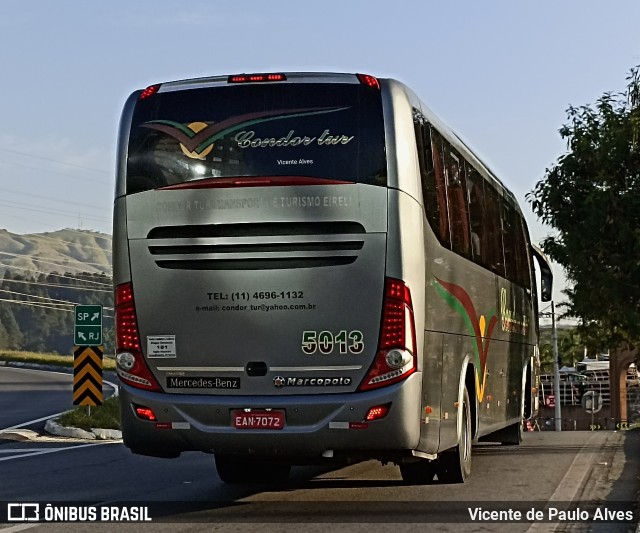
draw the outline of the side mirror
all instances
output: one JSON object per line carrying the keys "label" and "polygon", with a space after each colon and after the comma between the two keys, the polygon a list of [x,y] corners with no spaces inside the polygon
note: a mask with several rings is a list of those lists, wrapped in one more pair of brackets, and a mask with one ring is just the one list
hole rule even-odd
{"label": "side mirror", "polygon": [[541,277],[541,282],[540,299],[544,302],[552,301],[553,278],[553,274],[551,269],[550,262],[541,249],[531,243],[531,249],[533,257],[537,260],[540,269]]}
{"label": "side mirror", "polygon": [[552,300],[552,292],[553,278],[550,271],[545,271],[547,272],[541,270],[541,290],[540,297],[542,302],[548,302]]}

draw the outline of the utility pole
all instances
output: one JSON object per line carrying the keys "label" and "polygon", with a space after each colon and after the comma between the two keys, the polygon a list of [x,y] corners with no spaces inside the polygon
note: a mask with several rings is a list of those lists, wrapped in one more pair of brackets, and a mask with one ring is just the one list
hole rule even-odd
{"label": "utility pole", "polygon": [[559,360],[557,334],[554,301],[552,301],[551,304],[552,329],[553,345],[554,367],[554,384],[555,406],[555,431],[561,431],[561,408],[560,383]]}

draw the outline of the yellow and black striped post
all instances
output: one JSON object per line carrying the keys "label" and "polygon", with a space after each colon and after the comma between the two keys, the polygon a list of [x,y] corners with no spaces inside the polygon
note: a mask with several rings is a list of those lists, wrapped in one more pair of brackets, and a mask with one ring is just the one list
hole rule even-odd
{"label": "yellow and black striped post", "polygon": [[103,401],[102,384],[102,366],[104,346],[74,346],[74,374],[73,397],[73,405],[97,406],[102,405]]}

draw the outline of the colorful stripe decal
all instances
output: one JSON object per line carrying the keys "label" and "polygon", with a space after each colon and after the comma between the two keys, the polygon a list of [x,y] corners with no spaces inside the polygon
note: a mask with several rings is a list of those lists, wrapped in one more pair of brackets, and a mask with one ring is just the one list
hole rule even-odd
{"label": "colorful stripe decal", "polygon": [[495,310],[491,309],[487,314],[488,324],[485,315],[478,316],[474,305],[469,295],[461,286],[446,282],[434,277],[433,284],[438,293],[462,318],[470,335],[474,338],[474,352],[476,367],[476,389],[479,401],[483,401],[485,390],[487,370],[486,366],[489,347],[493,330],[498,321]]}

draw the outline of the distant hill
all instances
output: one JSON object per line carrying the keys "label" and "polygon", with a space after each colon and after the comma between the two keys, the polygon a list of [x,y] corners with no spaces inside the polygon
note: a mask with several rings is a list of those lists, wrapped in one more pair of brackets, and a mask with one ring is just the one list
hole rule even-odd
{"label": "distant hill", "polygon": [[71,353],[73,341],[74,321],[73,305],[103,305],[103,340],[109,351],[113,349],[113,299],[111,269],[111,236],[94,231],[65,229],[48,233],[26,234],[15,234],[0,229],[0,348],[5,349],[41,352]]}
{"label": "distant hill", "polygon": [[16,234],[0,229],[0,278],[9,268],[13,274],[30,275],[39,272],[49,273],[53,272],[66,273],[82,272],[111,274],[111,235],[87,230],[64,229],[53,232],[30,234]]}

